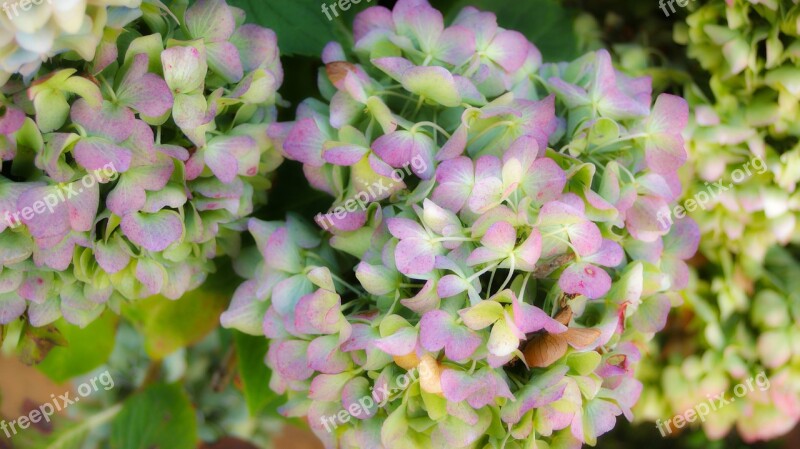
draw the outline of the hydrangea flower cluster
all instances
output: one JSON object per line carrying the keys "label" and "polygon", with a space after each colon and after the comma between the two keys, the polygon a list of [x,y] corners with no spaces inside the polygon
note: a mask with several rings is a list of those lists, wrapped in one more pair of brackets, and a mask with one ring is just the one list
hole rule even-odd
{"label": "hydrangea flower cluster", "polygon": [[222,319],[223,325],[272,339],[266,363],[273,369],[271,388],[290,397],[282,411],[286,416],[305,417],[327,447],[413,448],[434,447],[579,447],[613,428],[619,415],[629,418],[642,387],[631,373],[640,357],[639,347],[664,326],[670,308],[688,282],[687,260],[698,249],[699,229],[690,219],[663,226],[656,216],[682,193],[676,170],[687,160],[681,133],[688,119],[688,106],[681,98],[662,94],[652,107],[650,79],[629,77],[614,69],[607,51],[593,52],[571,63],[543,64],[538,50],[519,33],[498,27],[495,15],[467,7],[446,27],[441,14],[424,0],[400,0],[393,10],[373,6],[355,17],[352,54],[334,42],[325,48],[319,84],[327,103],[310,99],[299,105],[296,122],[271,125],[270,132],[288,158],[301,162],[310,184],[336,197],[330,212],[316,217],[325,234],[292,215],[284,222],[249,221],[249,229],[259,248],[236,264],[245,281]]}
{"label": "hydrangea flower cluster", "polygon": [[[642,376],[653,381],[651,394],[641,405],[643,414],[653,420],[685,411],[688,405],[704,401],[707,394],[718,394],[762,371],[772,380],[769,392],[752,394],[719,412],[702,424],[709,437],[722,439],[734,426],[747,442],[775,438],[791,430],[800,420],[800,372],[797,367],[797,297],[792,284],[799,268],[795,258],[779,247],[800,242],[800,192],[796,189],[800,176],[800,129],[797,124],[799,99],[798,42],[798,9],[779,1],[718,0],[700,6],[675,33],[680,43],[688,44],[688,51],[709,73],[710,98],[694,84],[687,89],[687,98],[695,111],[687,132],[696,182],[687,188],[687,195],[709,192],[710,201],[693,215],[702,230],[701,254],[711,262],[700,270],[705,281],[697,281],[686,312],[678,324],[692,332],[678,332],[651,353],[667,352],[666,366]],[[757,158],[764,169],[742,178],[744,166]]]}
{"label": "hydrangea flower cluster", "polygon": [[692,190],[708,189],[704,182],[714,183],[722,179],[731,179],[733,172],[754,158],[760,158],[768,169],[728,188],[717,193],[699,223],[703,231],[705,252],[712,260],[719,262],[715,249],[724,247],[758,264],[771,246],[799,240],[800,194],[796,189],[800,176],[800,128],[796,120],[800,111],[800,72],[797,68],[800,61],[796,47],[800,31],[798,10],[780,6],[780,2],[729,0],[712,2],[701,7],[688,17],[688,29],[676,33],[682,43],[687,43],[689,56],[695,58],[710,74],[709,86],[713,96],[708,98],[696,87],[690,88],[686,98],[697,108],[690,130],[690,152],[693,156],[696,175],[701,181]]}
{"label": "hydrangea flower cluster", "polygon": [[[93,60],[101,40],[119,36],[125,26],[142,15],[142,0],[99,0],[77,1],[44,0],[35,2],[21,2],[14,0],[1,0],[0,8],[0,84],[4,84],[10,76],[19,73],[29,79],[37,73],[43,61],[62,53],[69,52],[72,59]],[[146,6],[154,6],[155,2],[149,2]]]}
{"label": "hydrangea flower cluster", "polygon": [[267,126],[275,117],[276,90],[283,81],[275,33],[259,26],[243,25],[244,13],[220,0],[200,0],[184,11],[164,11],[158,18],[134,23],[127,32],[135,34],[124,52],[101,46],[93,61],[82,69],[64,69],[38,75],[29,87],[15,79],[2,86],[0,101],[0,263],[0,324],[6,324],[27,312],[29,323],[39,327],[62,317],[82,327],[99,315],[108,304],[116,309],[121,302],[160,294],[174,300],[201,284],[213,267],[214,257],[238,253],[239,233],[246,228],[246,218],[269,186],[268,175],[283,159],[267,137]]}
{"label": "hydrangea flower cluster", "polygon": [[651,370],[656,364],[645,370],[644,377],[654,382],[646,387],[640,406],[644,415],[653,419],[664,419],[673,412],[684,411],[705,400],[723,393],[730,401],[737,385],[762,372],[767,381],[718,409],[702,423],[702,428],[710,439],[722,439],[735,427],[746,442],[774,439],[792,430],[800,420],[800,384],[797,365],[800,358],[800,302],[798,296],[800,265],[797,261],[797,248],[787,249],[776,246],[768,252],[765,264],[751,286],[741,292],[751,297],[749,310],[726,317],[716,302],[719,278],[711,284],[701,283],[690,301],[692,307],[687,309],[674,325],[676,332],[698,333],[684,340],[671,340],[663,349],[655,348],[653,352],[660,354],[670,362],[659,371]]}

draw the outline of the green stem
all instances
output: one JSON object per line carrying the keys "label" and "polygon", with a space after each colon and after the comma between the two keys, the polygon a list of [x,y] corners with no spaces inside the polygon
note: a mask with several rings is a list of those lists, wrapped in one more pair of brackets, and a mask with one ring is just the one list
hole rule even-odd
{"label": "green stem", "polygon": [[441,238],[437,238],[430,240],[432,243],[441,242],[451,242],[455,241],[468,242],[474,242],[478,240],[476,239],[475,239],[467,237],[439,237]]}
{"label": "green stem", "polygon": [[608,152],[612,152],[619,151],[619,149],[605,150],[608,148],[618,143],[633,140],[640,138],[646,137],[650,134],[644,133],[638,133],[634,134],[620,138],[616,140],[595,148],[588,153],[593,154],[602,154]]}
{"label": "green stem", "polygon": [[524,296],[527,284],[531,276],[531,273],[527,273],[524,277],[522,285],[518,296],[518,300],[521,304],[522,303],[524,302]]}
{"label": "green stem", "polygon": [[415,124],[410,130],[411,134],[415,132],[417,128],[421,127],[426,126],[430,127],[440,132],[444,135],[449,139],[451,135],[437,124],[429,121],[423,121]]}
{"label": "green stem", "polygon": [[467,278],[467,282],[471,282],[483,274],[499,266],[499,262],[489,266]]}
{"label": "green stem", "polygon": [[359,296],[360,296],[364,293],[353,286],[336,275],[332,273],[331,272],[331,276],[333,280],[339,283],[352,292]]}
{"label": "green stem", "polygon": [[510,267],[509,272],[504,282],[498,290],[498,292],[502,292],[511,280],[513,276],[515,268],[515,257],[513,253],[510,256],[511,263]]}

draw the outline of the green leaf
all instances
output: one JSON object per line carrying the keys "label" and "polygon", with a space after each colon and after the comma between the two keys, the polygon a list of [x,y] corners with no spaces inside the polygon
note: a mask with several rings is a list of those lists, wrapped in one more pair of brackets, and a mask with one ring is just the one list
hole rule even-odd
{"label": "green leaf", "polygon": [[55,323],[55,327],[67,343],[65,347],[54,347],[37,368],[55,382],[59,383],[90,372],[102,365],[107,361],[115,345],[116,329],[118,318],[113,312],[106,311],[101,317],[82,329],[69,323],[62,319]]}
{"label": "green leaf", "polygon": [[262,337],[251,336],[234,330],[234,336],[238,360],[238,371],[250,415],[255,417],[269,405],[277,401],[280,397],[269,388],[269,380],[271,373],[265,362],[265,358],[269,345],[268,340]]}
{"label": "green leaf", "polygon": [[156,384],[125,401],[122,410],[112,423],[110,445],[111,449],[151,449],[155,448],[172,449],[194,449],[198,444],[197,424],[194,410],[187,395],[178,384]]}
{"label": "green leaf", "polygon": [[[359,2],[348,0],[345,4],[349,5],[347,11],[341,12],[337,2],[335,13],[330,11],[334,0],[307,0],[275,1],[253,0],[228,0],[229,4],[244,9],[247,14],[247,22],[254,23],[274,30],[278,37],[279,47],[283,55],[300,55],[318,57],[327,43],[336,40],[342,29],[349,26],[355,13],[377,3],[370,0],[363,0]],[[330,15],[330,21],[323,10],[322,4],[326,4]]]}
{"label": "green leaf", "polygon": [[[209,279],[202,287],[186,294],[180,299],[175,301],[159,296],[125,304],[122,308],[122,313],[139,331],[144,336],[146,353],[154,360],[160,360],[180,349],[191,345],[201,340],[212,331],[219,327],[219,316],[227,308],[233,289],[238,283],[232,271],[228,268],[213,275]],[[219,266],[228,266],[221,262]]]}
{"label": "green leaf", "polygon": [[579,56],[578,39],[573,26],[573,13],[564,7],[556,0],[528,0],[524,1],[514,0],[460,0],[451,11],[452,18],[465,6],[473,6],[479,9],[494,12],[498,17],[498,24],[504,28],[521,32],[540,49],[545,61],[562,61],[575,59]]}

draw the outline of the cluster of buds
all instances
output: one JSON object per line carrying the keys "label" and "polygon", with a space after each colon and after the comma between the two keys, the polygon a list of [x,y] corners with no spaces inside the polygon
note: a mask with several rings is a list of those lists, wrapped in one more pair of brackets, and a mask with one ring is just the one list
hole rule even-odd
{"label": "cluster of buds", "polygon": [[649,78],[631,78],[613,68],[608,51],[593,52],[571,63],[542,64],[540,52],[519,33],[498,27],[495,15],[467,7],[446,27],[441,13],[422,0],[400,0],[393,10],[373,6],[355,17],[353,49],[332,43],[325,47],[318,85],[327,102],[310,99],[299,105],[296,122],[273,124],[269,132],[287,158],[301,162],[309,184],[335,197],[330,212],[316,216],[324,234],[291,215],[286,222],[249,221],[249,229],[259,248],[236,264],[245,281],[222,319],[223,325],[272,340],[266,363],[272,368],[271,388],[290,397],[282,412],[288,416],[305,418],[327,447],[561,447],[578,448],[613,428],[619,415],[629,418],[642,386],[632,375],[643,344],[664,326],[670,309],[689,280],[686,260],[696,252],[699,238],[698,225],[687,219],[664,225],[657,218],[682,192],[676,172],[687,159],[681,133],[688,119],[688,104],[678,96],[662,95],[653,103]]}
{"label": "cluster of buds", "polygon": [[[800,79],[798,45],[800,34],[800,13],[783,2],[765,2],[741,0],[720,0],[701,6],[687,18],[688,27],[677,33],[680,42],[688,44],[689,56],[696,59],[709,74],[710,99],[694,86],[687,93],[687,100],[695,106],[695,116],[688,131],[696,176],[700,181],[688,192],[710,191],[712,198],[698,222],[703,232],[704,253],[713,261],[719,262],[718,249],[723,247],[758,264],[771,246],[799,240],[800,192],[796,189],[800,176],[800,127],[796,121],[800,111]],[[754,160],[763,165],[767,170],[746,170]],[[712,185],[724,179],[725,188]]]}
{"label": "cluster of buds", "polygon": [[[673,424],[669,430],[664,425],[667,418],[706,406],[707,411],[703,419],[691,419],[713,440],[724,438],[734,427],[746,443],[775,439],[792,430],[800,420],[800,371],[797,366],[800,359],[800,310],[797,292],[800,287],[800,265],[797,261],[797,249],[786,249],[775,246],[767,254],[764,265],[755,277],[756,281],[744,291],[734,285],[737,280],[720,276],[711,283],[701,282],[691,288],[695,293],[690,296],[689,306],[667,326],[675,330],[666,333],[680,338],[670,338],[660,348],[655,344],[650,352],[663,358],[665,364],[649,358],[638,376],[646,384],[642,398],[636,409],[637,417],[657,422],[664,433],[679,431]],[[716,299],[734,293],[747,303],[748,310],[727,315]],[[756,389],[747,381],[760,378]],[[733,287],[724,286],[723,278],[727,280]]]}
{"label": "cluster of buds", "polygon": [[143,6],[141,0],[91,0],[85,1],[41,0],[1,0],[0,5],[0,78],[0,84],[4,83],[13,75],[18,73],[30,80],[39,70],[43,62],[59,54],[68,53],[71,59],[93,60],[102,39],[116,39],[122,31],[123,27],[142,16],[142,11],[147,7],[155,8],[156,2],[146,0]]}
{"label": "cluster of buds", "polygon": [[791,1],[715,0],[698,7],[676,31],[678,42],[688,45],[688,53],[708,72],[710,97],[694,84],[688,88],[686,97],[695,112],[687,131],[695,178],[699,181],[687,187],[687,197],[709,199],[694,213],[702,232],[701,254],[710,262],[701,269],[702,278],[691,287],[691,300],[684,314],[677,316],[676,326],[684,328],[651,352],[662,355],[665,366],[653,359],[652,364],[661,368],[643,373],[653,383],[641,405],[642,415],[653,420],[680,413],[720,393],[730,394],[733,387],[754,374],[763,373],[770,378],[770,390],[750,394],[719,410],[701,424],[709,438],[722,438],[735,426],[742,438],[749,442],[777,438],[792,429],[800,420],[800,386],[798,379],[798,318],[796,286],[800,265],[783,246],[800,242],[800,191],[796,190],[800,174],[800,128],[797,121],[799,111],[800,13]]}
{"label": "cluster of buds", "polygon": [[[244,13],[220,0],[200,0],[184,11],[164,12],[160,21],[148,20],[132,24],[140,34],[129,42],[123,55],[116,46],[104,47],[81,70],[73,68],[38,74],[28,87],[19,79],[12,79],[0,89],[0,255],[0,324],[6,324],[24,314],[35,327],[63,318],[82,327],[98,316],[108,304],[115,309],[125,300],[134,300],[159,294],[174,300],[201,284],[213,267],[213,259],[222,254],[236,255],[247,218],[270,184],[267,176],[283,159],[267,137],[267,127],[275,118],[276,93],[283,76],[274,32],[254,25],[243,25]],[[157,29],[168,27],[168,32],[143,33],[150,26]]]}

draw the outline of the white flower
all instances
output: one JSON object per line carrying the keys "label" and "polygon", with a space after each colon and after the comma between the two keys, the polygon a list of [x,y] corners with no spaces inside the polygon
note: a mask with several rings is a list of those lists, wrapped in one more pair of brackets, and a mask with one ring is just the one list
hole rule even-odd
{"label": "white flower", "polygon": [[26,77],[33,76],[43,62],[54,55],[73,50],[84,59],[91,60],[106,28],[112,8],[122,8],[137,9],[133,14],[125,14],[126,18],[133,19],[142,13],[138,10],[143,0],[0,0],[0,86],[13,74],[19,73]]}

